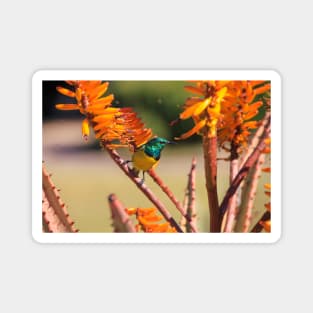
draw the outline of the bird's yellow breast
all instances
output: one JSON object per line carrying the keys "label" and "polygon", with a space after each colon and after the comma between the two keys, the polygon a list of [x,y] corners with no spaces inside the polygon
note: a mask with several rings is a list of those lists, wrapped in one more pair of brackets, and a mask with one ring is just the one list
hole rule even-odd
{"label": "bird's yellow breast", "polygon": [[132,157],[133,166],[138,170],[147,171],[151,169],[153,167],[157,165],[158,161],[159,160],[156,160],[152,157],[148,156],[143,150],[139,150],[135,152],[134,153]]}

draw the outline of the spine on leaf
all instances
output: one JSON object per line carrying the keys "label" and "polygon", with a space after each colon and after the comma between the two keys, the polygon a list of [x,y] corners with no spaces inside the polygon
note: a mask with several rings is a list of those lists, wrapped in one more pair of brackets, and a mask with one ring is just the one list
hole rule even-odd
{"label": "spine on leaf", "polygon": [[74,227],[74,223],[70,217],[65,205],[62,201],[60,197],[59,193],[56,187],[53,183],[50,176],[43,165],[42,170],[42,197],[43,195],[42,203],[42,212],[43,232],[78,232],[78,230]]}

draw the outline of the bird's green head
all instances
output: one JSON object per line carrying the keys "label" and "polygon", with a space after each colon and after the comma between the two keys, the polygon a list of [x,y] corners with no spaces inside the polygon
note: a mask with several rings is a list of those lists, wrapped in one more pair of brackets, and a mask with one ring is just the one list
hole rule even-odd
{"label": "bird's green head", "polygon": [[160,137],[155,137],[146,143],[144,149],[145,153],[152,157],[153,157],[158,160],[160,158],[161,152],[166,145],[169,144],[176,144],[176,143]]}

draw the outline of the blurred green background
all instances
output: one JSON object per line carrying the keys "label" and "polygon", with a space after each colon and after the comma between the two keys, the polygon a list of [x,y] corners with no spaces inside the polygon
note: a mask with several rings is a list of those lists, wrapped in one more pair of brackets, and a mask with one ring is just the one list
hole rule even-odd
{"label": "blurred green background", "polygon": [[[58,103],[73,103],[73,99],[63,96],[56,91],[56,86],[69,86],[61,81],[45,81],[43,85],[43,157],[48,171],[53,174],[52,178],[54,182],[61,190],[61,197],[68,207],[68,211],[75,222],[77,228],[82,232],[112,232],[109,206],[107,200],[108,194],[115,193],[123,204],[127,207],[151,207],[152,205],[116,165],[105,152],[101,150],[98,143],[92,134],[87,144],[81,137],[81,122],[84,118],[78,111],[57,111],[54,106]],[[115,81],[110,83],[109,89],[106,94],[113,93],[115,97],[113,105],[117,107],[132,106],[148,127],[152,128],[154,134],[170,139],[180,135],[192,126],[192,121],[180,122],[171,127],[168,123],[177,118],[186,98],[192,95],[184,91],[185,81]],[[194,136],[184,141],[180,141],[174,146],[168,146],[163,150],[161,160],[156,170],[158,174],[171,189],[179,200],[183,200],[188,174],[193,156],[197,157],[196,204],[200,231],[209,231],[209,216],[204,176],[204,169],[200,136]],[[268,201],[264,194],[263,184],[270,181],[269,174],[263,174],[259,185],[253,219],[253,224],[264,211],[264,203]],[[219,161],[218,174],[218,189],[220,201],[228,187],[229,165],[224,161]],[[146,174],[146,183],[167,207],[174,217],[180,220],[176,209],[150,177]],[[120,154],[126,159],[130,159],[130,152],[126,149],[119,149]],[[224,151],[218,151],[221,157],[225,156]]]}

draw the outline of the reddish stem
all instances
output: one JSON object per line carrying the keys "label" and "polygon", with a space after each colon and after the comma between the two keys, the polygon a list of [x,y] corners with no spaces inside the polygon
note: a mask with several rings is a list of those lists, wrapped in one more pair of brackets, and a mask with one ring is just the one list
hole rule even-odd
{"label": "reddish stem", "polygon": [[204,159],[205,169],[206,185],[209,205],[210,215],[210,232],[221,232],[221,217],[219,211],[218,199],[217,188],[217,137],[215,136],[213,137],[203,136],[203,145]]}
{"label": "reddish stem", "polygon": [[265,160],[265,155],[261,153],[254,166],[251,169],[245,181],[242,193],[242,201],[241,205],[239,209],[238,218],[235,229],[235,231],[240,232],[248,232],[251,223],[252,215],[252,211],[255,200],[257,189],[258,184],[262,167]]}
{"label": "reddish stem", "polygon": [[111,194],[108,198],[109,203],[111,210],[112,218],[115,232],[136,232],[136,230],[129,216],[126,212],[125,208],[122,204],[118,199],[115,194]]}
{"label": "reddish stem", "polygon": [[[231,232],[233,231],[234,223],[236,218],[237,212],[237,193],[235,192],[231,199],[230,199],[228,208],[227,213],[226,223],[224,228],[224,232]],[[230,160],[230,185],[238,173],[239,164],[238,157],[239,157],[237,152],[238,146],[232,143],[231,153]]]}
{"label": "reddish stem", "polygon": [[172,202],[178,210],[184,217],[188,222],[193,232],[197,232],[197,229],[193,221],[190,216],[189,216],[181,203],[177,199],[169,188],[169,187],[165,185],[165,184],[162,180],[156,173],[156,172],[152,169],[148,171],[149,175],[150,175],[157,185],[159,185],[162,190],[168,197]]}
{"label": "reddish stem", "polygon": [[196,219],[197,217],[195,205],[195,200],[196,194],[195,196],[196,184],[196,158],[194,157],[193,156],[190,172],[188,175],[188,182],[187,186],[188,194],[187,215],[188,216],[186,228],[187,232],[190,232],[192,228],[192,224],[196,226]]}

